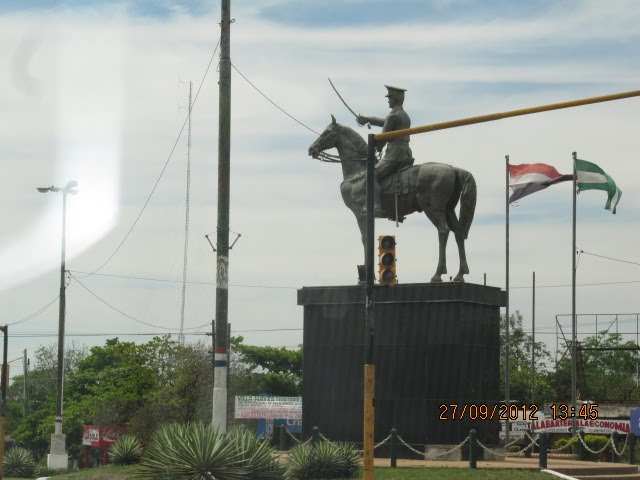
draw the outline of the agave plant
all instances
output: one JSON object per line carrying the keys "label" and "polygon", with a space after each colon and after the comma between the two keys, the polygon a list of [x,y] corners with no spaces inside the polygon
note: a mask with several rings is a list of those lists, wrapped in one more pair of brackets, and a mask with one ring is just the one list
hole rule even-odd
{"label": "agave plant", "polygon": [[247,478],[248,470],[245,466],[242,456],[231,442],[225,440],[212,426],[198,423],[184,425],[172,424],[160,427],[153,436],[141,462],[142,467],[141,478],[172,480],[243,480]]}
{"label": "agave plant", "polygon": [[236,449],[243,460],[243,464],[247,471],[247,479],[256,480],[278,480],[283,478],[283,467],[274,459],[274,451],[268,443],[261,440],[244,426],[231,429],[226,438]]}
{"label": "agave plant", "polygon": [[285,478],[289,480],[308,480],[354,478],[358,472],[360,455],[353,445],[345,443],[322,442],[314,445],[304,444],[294,447],[290,452]]}
{"label": "agave plant", "polygon": [[31,453],[27,449],[20,447],[13,447],[7,451],[4,457],[4,475],[10,477],[22,477],[29,478],[33,477],[35,471],[36,465],[35,461]]}
{"label": "agave plant", "polygon": [[126,465],[138,463],[142,456],[143,450],[141,442],[134,436],[128,435],[124,435],[119,438],[117,442],[112,445],[109,449],[109,458],[112,463],[118,465]]}

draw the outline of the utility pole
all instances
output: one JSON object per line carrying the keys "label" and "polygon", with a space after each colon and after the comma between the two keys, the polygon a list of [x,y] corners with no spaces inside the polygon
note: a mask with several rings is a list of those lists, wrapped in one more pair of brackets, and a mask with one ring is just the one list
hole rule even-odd
{"label": "utility pole", "polygon": [[0,479],[4,478],[4,464],[5,442],[6,409],[6,395],[9,381],[8,374],[8,362],[7,358],[8,354],[8,325],[2,325],[0,328],[4,335],[3,348],[3,359],[1,377],[1,385],[2,391],[0,425]]}
{"label": "utility pole", "polygon": [[25,417],[28,411],[27,404],[27,378],[28,372],[29,360],[27,356],[27,349],[24,349],[23,356],[23,390],[24,412]]}
{"label": "utility pole", "polygon": [[221,29],[219,73],[219,121],[218,144],[218,188],[216,285],[216,327],[214,361],[213,420],[213,424],[220,433],[226,433],[227,425],[227,392],[228,358],[227,336],[228,326],[228,285],[229,253],[230,175],[230,139],[231,87],[230,36],[230,0],[221,0]]}

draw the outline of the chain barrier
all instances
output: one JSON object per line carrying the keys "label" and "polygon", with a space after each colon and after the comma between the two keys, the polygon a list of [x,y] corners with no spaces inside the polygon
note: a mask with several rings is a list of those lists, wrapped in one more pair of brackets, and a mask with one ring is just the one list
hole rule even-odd
{"label": "chain barrier", "polygon": [[[468,435],[462,442],[451,449],[449,451],[443,452],[437,455],[430,459],[428,460],[437,460],[441,458],[443,458],[460,449],[471,439]],[[425,454],[426,456],[426,451]]]}
{"label": "chain barrier", "polygon": [[604,452],[611,442],[611,438],[609,438],[607,442],[605,444],[601,449],[596,451],[591,449],[585,442],[581,435],[577,435],[583,447],[589,452],[596,455],[601,453]]}
{"label": "chain barrier", "polygon": [[319,437],[323,440],[329,443],[336,443],[329,439],[320,432],[319,433]]}
{"label": "chain barrier", "polygon": [[612,448],[615,454],[620,457],[624,454],[628,446],[629,440],[629,434],[627,434],[622,450],[619,453],[616,447],[615,442],[613,442],[613,439],[611,440]]}
{"label": "chain barrier", "polygon": [[383,445],[388,441],[390,440],[392,435],[390,433],[387,437],[380,442],[378,444],[374,445],[374,450]]}
{"label": "chain barrier", "polygon": [[509,443],[504,445],[505,450],[510,446],[511,446],[517,443],[521,439],[517,438],[515,439]]}
{"label": "chain barrier", "polygon": [[526,453],[527,450],[532,449],[535,445],[536,447],[537,443],[536,440],[532,438],[531,440],[532,440],[526,447],[517,452],[518,453]]}
{"label": "chain barrier", "polygon": [[504,451],[497,451],[490,448],[481,443],[480,441],[476,439],[476,443],[486,452],[488,452],[497,457],[504,457],[505,453]]}
{"label": "chain barrier", "polygon": [[560,447],[553,449],[549,449],[548,447],[548,452],[551,453],[556,453],[561,451],[567,449],[572,446],[572,443],[566,443],[566,444]]}
{"label": "chain barrier", "polygon": [[[301,440],[296,437],[285,427],[287,426],[283,426],[284,431],[286,431],[286,432],[293,441],[298,444],[303,444],[303,443]],[[309,439],[304,443],[306,443],[311,440]]]}
{"label": "chain barrier", "polygon": [[400,443],[402,444],[408,449],[414,453],[423,457],[424,457],[425,453],[417,450],[410,445],[399,435],[397,435],[397,437]]}

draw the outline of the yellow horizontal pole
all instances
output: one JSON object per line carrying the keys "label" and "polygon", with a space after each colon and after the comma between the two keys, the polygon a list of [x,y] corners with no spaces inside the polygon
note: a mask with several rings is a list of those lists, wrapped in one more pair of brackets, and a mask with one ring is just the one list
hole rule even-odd
{"label": "yellow horizontal pole", "polygon": [[640,90],[631,91],[565,102],[545,105],[504,112],[471,117],[405,129],[376,134],[374,140],[389,140],[394,138],[440,130],[474,124],[493,121],[507,118],[573,107],[616,100],[640,96]]}

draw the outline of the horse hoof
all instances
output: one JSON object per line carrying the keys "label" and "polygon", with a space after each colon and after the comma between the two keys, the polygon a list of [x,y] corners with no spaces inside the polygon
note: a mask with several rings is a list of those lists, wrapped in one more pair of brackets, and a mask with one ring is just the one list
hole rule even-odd
{"label": "horse hoof", "polygon": [[442,283],[442,280],[440,276],[436,275],[435,276],[434,275],[430,281],[432,283]]}
{"label": "horse hoof", "polygon": [[464,277],[461,273],[460,275],[457,275],[453,280],[454,283],[463,283],[465,282]]}

